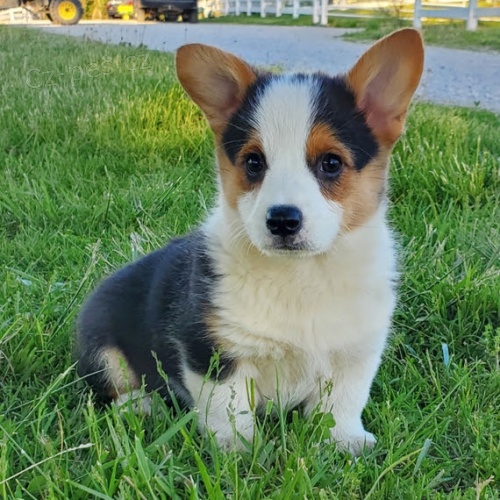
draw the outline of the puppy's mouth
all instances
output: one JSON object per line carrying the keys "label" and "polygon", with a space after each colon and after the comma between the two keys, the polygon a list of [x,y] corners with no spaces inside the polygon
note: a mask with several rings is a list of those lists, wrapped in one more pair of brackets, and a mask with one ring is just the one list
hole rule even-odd
{"label": "puppy's mouth", "polygon": [[283,256],[298,257],[314,255],[318,253],[311,245],[303,241],[299,242],[298,243],[294,237],[273,237],[272,240],[261,249],[264,254],[272,256],[279,255]]}

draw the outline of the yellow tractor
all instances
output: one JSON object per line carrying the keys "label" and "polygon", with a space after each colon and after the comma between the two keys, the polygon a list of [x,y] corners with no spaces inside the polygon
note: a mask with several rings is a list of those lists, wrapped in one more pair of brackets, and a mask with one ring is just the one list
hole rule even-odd
{"label": "yellow tractor", "polygon": [[45,14],[54,24],[69,25],[77,24],[83,15],[83,7],[80,0],[0,0],[0,10],[17,8],[22,7],[37,15],[41,15]]}

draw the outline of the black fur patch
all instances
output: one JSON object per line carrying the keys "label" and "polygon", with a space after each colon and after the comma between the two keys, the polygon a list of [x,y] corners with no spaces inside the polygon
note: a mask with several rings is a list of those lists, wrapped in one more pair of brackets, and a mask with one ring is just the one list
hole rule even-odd
{"label": "black fur patch", "polygon": [[365,118],[361,111],[356,107],[354,95],[348,87],[343,77],[336,77],[332,78],[321,74],[314,75],[318,89],[317,99],[315,103],[316,111],[314,122],[327,124],[333,130],[336,135],[353,153],[356,170],[360,170],[373,158],[377,155],[379,148],[378,144],[372,132],[366,123]]}
{"label": "black fur patch", "polygon": [[240,150],[244,146],[255,129],[252,119],[258,104],[260,97],[272,79],[272,75],[266,75],[262,76],[258,76],[256,80],[250,85],[239,109],[232,115],[222,136],[222,146],[231,162],[234,164]]}
{"label": "black fur patch", "polygon": [[[102,376],[91,374],[104,368],[96,363],[102,350],[111,347],[117,347],[123,353],[139,380],[144,377],[148,390],[157,390],[168,400],[170,391],[174,393],[180,404],[191,406],[193,402],[182,380],[182,363],[186,364],[192,370],[204,376],[209,370],[216,347],[204,318],[214,309],[211,303],[212,290],[217,278],[207,253],[203,233],[195,232],[187,236],[174,240],[167,246],[122,269],[103,282],[91,296],[79,316],[77,328],[79,358],[78,371],[81,376],[86,376],[96,392],[102,394],[110,393]],[[223,379],[231,373],[234,367],[234,361],[221,357],[219,370],[214,370],[211,376]],[[167,387],[160,371],[167,375],[169,382]]]}
{"label": "black fur patch", "polygon": [[[312,89],[318,91],[314,102],[315,110],[314,122],[327,124],[336,135],[353,153],[356,170],[361,170],[371,159],[377,155],[379,149],[378,144],[361,111],[356,107],[354,95],[347,85],[343,77],[330,77],[318,73],[314,75],[297,74],[293,75],[291,81],[300,84],[309,81]],[[253,121],[253,117],[261,96],[275,77],[271,75],[258,76],[254,83],[250,86],[240,107],[230,119],[222,137],[222,146],[231,162],[235,163],[237,155],[255,129]]]}

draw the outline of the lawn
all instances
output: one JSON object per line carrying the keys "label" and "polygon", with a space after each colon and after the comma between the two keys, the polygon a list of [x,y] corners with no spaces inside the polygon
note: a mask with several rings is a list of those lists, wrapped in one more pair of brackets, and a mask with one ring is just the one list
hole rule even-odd
{"label": "lawn", "polygon": [[364,415],[367,428],[380,438],[375,450],[356,460],[335,451],[335,446],[320,443],[329,421],[318,416],[306,422],[298,413],[265,416],[252,450],[240,454],[219,452],[210,440],[196,434],[196,414],[175,412],[154,397],[152,417],[97,406],[85,384],[77,378],[72,354],[75,317],[85,296],[105,275],[196,225],[212,203],[214,192],[212,138],[199,111],[187,99],[175,79],[171,55],[47,35],[36,31],[0,27],[1,104],[0,114],[0,497],[32,499],[143,498],[243,498],[497,499],[500,474],[500,118],[488,112],[415,104],[406,134],[397,147],[392,161],[391,221],[400,238],[402,276],[393,336]]}
{"label": "lawn", "polygon": [[[313,26],[312,15],[302,15],[295,19],[290,14],[284,14],[278,17],[272,14],[268,14],[263,18],[258,14],[254,14],[247,16],[244,12],[239,16],[232,15],[207,18],[199,21],[204,23],[225,24],[248,24],[292,26]],[[373,11],[359,10],[348,11],[353,14],[353,17],[331,16],[328,20],[328,27],[347,28],[366,28],[374,24],[383,25],[390,24],[394,26],[398,24],[402,26],[408,24],[406,21],[394,18],[387,15],[381,14],[381,18],[371,19],[363,16],[373,15]],[[354,14],[358,14],[362,17],[354,17]]]}
{"label": "lawn", "polygon": [[[450,21],[438,23],[435,21],[423,25],[422,32],[426,44],[459,49],[479,50],[500,51],[500,23],[481,23],[476,31],[466,31],[464,22],[452,22]],[[387,35],[399,26],[411,26],[411,22],[398,21],[390,18],[385,20],[373,20],[368,23],[364,30],[354,33],[347,33],[343,38],[347,40],[356,41],[363,41],[376,40],[383,36]]]}

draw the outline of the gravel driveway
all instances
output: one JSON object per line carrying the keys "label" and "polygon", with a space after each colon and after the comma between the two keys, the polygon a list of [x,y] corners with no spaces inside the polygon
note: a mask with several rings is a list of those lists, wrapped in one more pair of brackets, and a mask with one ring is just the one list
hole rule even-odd
{"label": "gravel driveway", "polygon": [[[167,23],[151,23],[139,24],[131,22],[124,23],[116,22],[88,23],[83,22],[78,25],[69,27],[38,26],[48,32],[71,35],[109,43],[142,44],[153,50],[173,51],[183,44],[193,42],[212,44],[236,54],[257,65],[277,66],[285,70],[314,71],[318,70],[335,73],[347,70],[370,44],[343,41],[340,37],[347,30],[334,28],[212,24],[198,24],[194,25]],[[433,47],[427,47],[425,73],[418,92],[420,99],[439,103],[481,107],[500,113],[500,54]]]}

